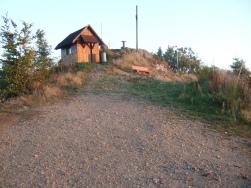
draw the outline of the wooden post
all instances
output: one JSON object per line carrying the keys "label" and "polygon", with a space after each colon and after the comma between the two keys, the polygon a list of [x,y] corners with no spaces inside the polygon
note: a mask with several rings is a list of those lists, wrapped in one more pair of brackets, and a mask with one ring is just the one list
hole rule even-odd
{"label": "wooden post", "polygon": [[138,7],[136,4],[136,49],[138,52]]}
{"label": "wooden post", "polygon": [[88,45],[90,49],[90,54],[91,52],[90,56],[91,54],[91,63],[93,63],[93,56],[92,51],[94,47],[95,43],[91,43],[91,42],[86,45]]}

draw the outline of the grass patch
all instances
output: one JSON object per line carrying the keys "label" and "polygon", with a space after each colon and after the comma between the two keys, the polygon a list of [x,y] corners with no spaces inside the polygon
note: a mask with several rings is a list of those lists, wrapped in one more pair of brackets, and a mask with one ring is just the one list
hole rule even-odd
{"label": "grass patch", "polygon": [[73,63],[72,67],[72,71],[75,72],[83,71],[88,72],[90,72],[96,65],[97,64],[87,62],[83,62],[81,63]]}
{"label": "grass patch", "polygon": [[138,96],[140,96],[160,105],[164,106],[173,105],[177,99],[174,99],[179,96],[184,84],[182,83],[164,82],[150,78],[138,77],[130,78],[127,80],[131,83],[128,87],[128,91],[132,94]]}

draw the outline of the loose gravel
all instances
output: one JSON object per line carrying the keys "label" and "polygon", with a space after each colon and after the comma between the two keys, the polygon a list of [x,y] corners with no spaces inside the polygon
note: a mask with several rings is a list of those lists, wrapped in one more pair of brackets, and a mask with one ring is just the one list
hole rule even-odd
{"label": "loose gravel", "polygon": [[62,101],[49,106],[40,107],[36,109],[37,115],[30,119],[25,119],[14,125],[1,131],[0,154],[0,187],[251,187],[251,159],[249,154],[240,150],[243,140],[236,137],[230,137],[207,128],[204,123],[187,119],[181,116],[174,114],[167,108],[152,105],[146,101],[133,98],[124,94],[97,95],[86,93],[72,98],[67,101]]}

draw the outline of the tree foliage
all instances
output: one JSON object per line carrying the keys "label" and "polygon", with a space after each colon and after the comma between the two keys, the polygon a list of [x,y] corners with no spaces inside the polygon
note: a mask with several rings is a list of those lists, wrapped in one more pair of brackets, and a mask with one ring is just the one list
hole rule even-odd
{"label": "tree foliage", "polygon": [[235,58],[232,60],[234,60],[232,64],[231,66],[230,64],[231,70],[232,68],[232,73],[238,75],[239,77],[242,76],[251,76],[251,72],[246,68],[244,60],[239,58]]}
{"label": "tree foliage", "polygon": [[36,33],[36,40],[37,52],[36,59],[38,70],[37,68],[37,72],[41,73],[39,75],[39,79],[44,79],[49,76],[49,71],[53,64],[52,63],[52,58],[50,57],[51,53],[51,46],[49,46],[45,38],[45,33],[44,31],[39,29]]}
{"label": "tree foliage", "polygon": [[192,49],[187,47],[185,48],[179,48],[176,50],[173,49],[168,47],[164,55],[163,56],[165,61],[167,62],[174,72],[189,73],[198,73],[200,69],[201,63],[201,62],[195,55],[195,54]]}
{"label": "tree foliage", "polygon": [[52,64],[52,60],[50,57],[51,53],[51,49],[44,37],[45,35],[44,31],[38,30],[34,36],[32,34],[32,28],[33,24],[29,24],[23,21],[22,24],[22,29],[19,31],[16,23],[6,15],[2,17],[4,21],[4,25],[1,28],[1,33],[0,33],[3,52],[1,62],[2,60],[2,81],[7,83],[6,89],[9,93],[13,93],[17,95],[28,93],[31,91],[31,86],[34,81],[40,81],[45,79]]}
{"label": "tree foliage", "polygon": [[170,48],[168,47],[164,55],[163,54],[164,59],[169,65],[171,69],[175,72],[179,71],[178,70],[177,61],[177,52],[174,51],[173,48]]}
{"label": "tree foliage", "polygon": [[160,46],[156,54],[156,55],[162,58],[163,56],[163,52],[161,48]]}

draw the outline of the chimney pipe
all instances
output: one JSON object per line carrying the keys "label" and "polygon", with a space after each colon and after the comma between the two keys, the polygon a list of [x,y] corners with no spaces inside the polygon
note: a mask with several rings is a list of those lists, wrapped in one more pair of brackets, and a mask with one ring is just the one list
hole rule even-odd
{"label": "chimney pipe", "polygon": [[125,48],[125,45],[126,41],[122,41],[123,45],[122,47]]}

